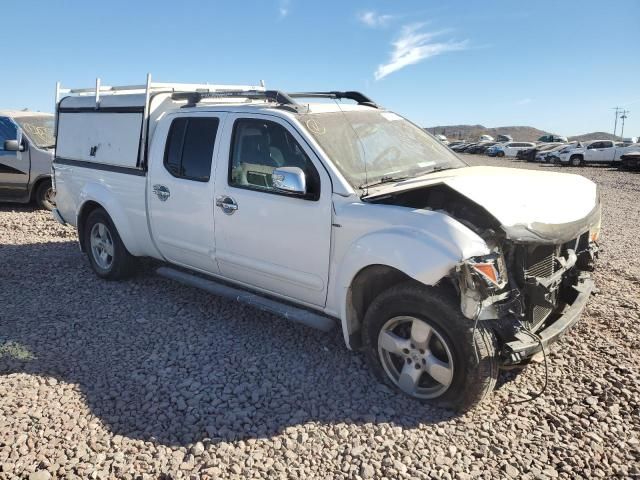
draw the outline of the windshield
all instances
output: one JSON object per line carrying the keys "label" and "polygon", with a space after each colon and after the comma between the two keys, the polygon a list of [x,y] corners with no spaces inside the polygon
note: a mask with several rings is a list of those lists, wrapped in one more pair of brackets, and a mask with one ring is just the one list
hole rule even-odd
{"label": "windshield", "polygon": [[373,110],[371,111],[345,111],[326,113],[299,114],[299,119],[351,185],[357,189],[376,184],[421,175],[436,170],[463,167],[467,165],[439,141],[408,121],[391,112]]}
{"label": "windshield", "polygon": [[33,116],[19,116],[14,118],[16,122],[32,142],[39,148],[52,148],[55,146],[54,129],[54,116]]}

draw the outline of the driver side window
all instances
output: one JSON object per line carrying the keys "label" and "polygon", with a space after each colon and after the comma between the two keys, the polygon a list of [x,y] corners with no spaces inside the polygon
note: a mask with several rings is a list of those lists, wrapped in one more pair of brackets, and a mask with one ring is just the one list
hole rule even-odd
{"label": "driver side window", "polygon": [[0,151],[4,151],[4,144],[6,140],[17,140],[17,130],[16,126],[9,118],[5,117],[0,117]]}
{"label": "driver side window", "polygon": [[234,124],[229,170],[229,185],[236,187],[252,189],[277,194],[282,194],[274,189],[272,181],[273,170],[280,167],[298,167],[305,173],[307,184],[307,195],[302,198],[316,201],[319,197],[320,189],[319,174],[302,148],[286,128],[275,122],[258,119],[239,119]]}

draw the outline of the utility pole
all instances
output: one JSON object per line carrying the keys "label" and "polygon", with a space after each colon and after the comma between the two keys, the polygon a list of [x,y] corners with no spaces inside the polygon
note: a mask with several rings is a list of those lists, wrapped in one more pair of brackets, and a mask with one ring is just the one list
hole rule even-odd
{"label": "utility pole", "polygon": [[623,138],[624,132],[624,126],[625,120],[628,116],[628,113],[631,113],[627,110],[622,110],[621,113],[620,117],[622,121],[621,133],[621,137]]}
{"label": "utility pole", "polygon": [[617,127],[617,123],[619,114],[622,109],[622,108],[617,106],[613,108],[615,111],[615,118],[613,135],[615,136],[616,135]]}

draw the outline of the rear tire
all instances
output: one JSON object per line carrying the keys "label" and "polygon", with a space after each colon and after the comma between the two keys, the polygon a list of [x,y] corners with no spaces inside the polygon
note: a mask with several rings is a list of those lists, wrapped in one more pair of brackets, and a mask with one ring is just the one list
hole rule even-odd
{"label": "rear tire", "polygon": [[85,224],[84,235],[84,246],[92,268],[99,277],[108,280],[117,280],[124,279],[132,275],[136,268],[137,264],[136,258],[129,253],[123,243],[112,221],[106,211],[100,208],[90,213]]}
{"label": "rear tire", "polygon": [[34,198],[39,208],[50,211],[55,208],[55,194],[53,190],[52,184],[50,180],[43,180],[37,187],[34,196]]}
{"label": "rear tire", "polygon": [[462,315],[459,304],[454,295],[437,288],[423,286],[414,282],[408,282],[393,287],[380,294],[370,305],[365,315],[362,330],[362,339],[368,361],[374,373],[381,381],[410,396],[432,405],[440,406],[462,412],[474,407],[493,391],[498,375],[497,347],[494,333],[480,322],[474,333],[473,322]]}
{"label": "rear tire", "polygon": [[575,155],[570,158],[570,164],[575,167],[578,167],[583,165],[583,158],[577,155]]}

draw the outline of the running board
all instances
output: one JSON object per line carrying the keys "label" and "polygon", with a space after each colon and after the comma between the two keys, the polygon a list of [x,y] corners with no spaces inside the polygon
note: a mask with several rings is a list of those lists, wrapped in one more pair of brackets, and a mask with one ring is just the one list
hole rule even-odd
{"label": "running board", "polygon": [[313,328],[328,332],[336,326],[336,321],[329,317],[273,299],[269,298],[198,276],[168,267],[161,267],[156,270],[157,275],[179,282],[183,284],[201,289],[216,295],[230,299],[258,309],[267,312],[281,316],[289,320],[297,322]]}

